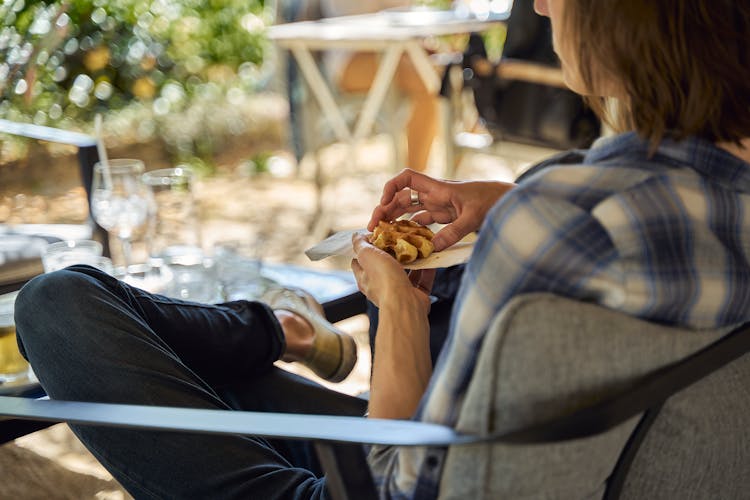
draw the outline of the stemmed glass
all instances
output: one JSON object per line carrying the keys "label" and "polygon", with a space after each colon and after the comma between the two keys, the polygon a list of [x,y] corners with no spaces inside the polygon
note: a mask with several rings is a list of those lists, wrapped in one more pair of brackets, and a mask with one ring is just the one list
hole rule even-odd
{"label": "stemmed glass", "polygon": [[152,198],[149,188],[142,182],[142,175],[144,171],[144,165],[142,161],[133,159],[114,159],[108,161],[106,165],[100,162],[94,166],[92,185],[91,204],[92,214],[97,223],[110,233],[116,236],[120,243],[125,267],[124,272],[127,280],[131,264],[131,240],[134,230],[145,224],[148,216]]}

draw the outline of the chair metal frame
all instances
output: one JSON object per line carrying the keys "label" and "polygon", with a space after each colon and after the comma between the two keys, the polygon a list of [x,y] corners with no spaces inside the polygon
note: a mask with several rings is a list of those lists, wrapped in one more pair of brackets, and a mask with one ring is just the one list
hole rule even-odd
{"label": "chair metal frame", "polygon": [[328,490],[333,499],[376,499],[374,484],[361,444],[446,447],[486,443],[530,444],[552,443],[594,436],[612,429],[638,415],[643,416],[621,454],[617,465],[609,481],[605,496],[607,500],[618,498],[630,465],[660,408],[668,398],[726,365],[750,352],[750,322],[737,328],[707,347],[673,364],[656,371],[634,385],[591,406],[543,423],[501,434],[479,435],[461,434],[449,427],[429,423],[352,417],[214,410],[43,400],[14,397],[0,397],[0,416],[33,421],[117,427],[167,431],[243,435],[312,441],[326,476]]}

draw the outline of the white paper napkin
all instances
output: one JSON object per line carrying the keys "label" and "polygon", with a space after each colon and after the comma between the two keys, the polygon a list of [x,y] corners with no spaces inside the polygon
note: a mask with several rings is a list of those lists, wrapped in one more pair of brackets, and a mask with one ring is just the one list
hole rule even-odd
{"label": "white paper napkin", "polygon": [[[404,265],[404,269],[425,269],[449,267],[468,261],[476,239],[476,234],[472,233],[454,245],[440,252],[434,252],[429,257]],[[337,232],[304,252],[313,261],[320,260],[335,255],[353,258],[352,236],[357,233],[367,234],[366,229],[357,229]]]}

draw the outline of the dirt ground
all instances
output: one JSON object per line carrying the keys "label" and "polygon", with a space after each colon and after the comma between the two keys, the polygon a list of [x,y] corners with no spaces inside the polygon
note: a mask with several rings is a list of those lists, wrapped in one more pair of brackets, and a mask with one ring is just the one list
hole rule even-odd
{"label": "dirt ground", "polygon": [[[334,230],[357,228],[365,225],[380,195],[380,187],[393,173],[389,142],[382,137],[361,144],[354,156],[348,147],[337,144],[324,150],[320,156],[329,185],[324,191],[322,212],[316,210],[319,193],[315,183],[315,162],[308,157],[298,166],[289,153],[278,150],[272,173],[259,176],[250,175],[244,158],[227,156],[215,175],[203,178],[197,183],[196,192],[205,247],[210,248],[213,242],[232,240],[246,240],[265,260],[290,262],[313,267],[348,269],[348,262],[333,259],[312,263],[303,255],[303,250]],[[118,499],[130,498],[63,425],[58,425],[0,447],[0,499]],[[61,167],[69,174],[41,175],[27,164],[4,170],[0,164],[0,222],[77,222],[85,218],[86,208],[82,190],[77,185],[74,166]],[[502,157],[473,156],[464,159],[457,178],[509,179],[526,164],[550,152],[533,148],[515,148],[509,145],[501,149]],[[352,394],[367,390],[370,370],[366,317],[355,317],[338,325],[356,337],[360,348],[360,359],[353,374],[335,389]],[[439,176],[442,172],[440,144],[434,150],[429,172]],[[48,167],[57,165],[58,160],[51,159]],[[304,368],[289,366],[293,370],[304,372]]]}

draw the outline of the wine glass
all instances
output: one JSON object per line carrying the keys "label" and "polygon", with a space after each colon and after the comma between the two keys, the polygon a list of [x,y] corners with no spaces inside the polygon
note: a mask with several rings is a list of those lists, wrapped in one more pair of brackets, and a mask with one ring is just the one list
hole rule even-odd
{"label": "wine glass", "polygon": [[111,234],[116,236],[120,243],[124,264],[124,275],[128,279],[131,262],[131,240],[134,230],[145,224],[148,216],[151,203],[151,192],[142,180],[144,165],[142,161],[133,159],[112,159],[106,165],[100,162],[94,166],[92,185],[91,204],[92,214],[97,223]]}

